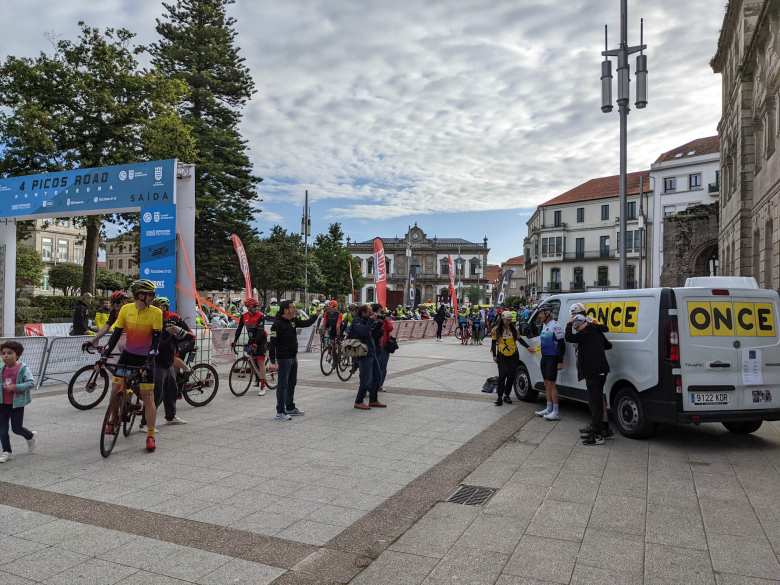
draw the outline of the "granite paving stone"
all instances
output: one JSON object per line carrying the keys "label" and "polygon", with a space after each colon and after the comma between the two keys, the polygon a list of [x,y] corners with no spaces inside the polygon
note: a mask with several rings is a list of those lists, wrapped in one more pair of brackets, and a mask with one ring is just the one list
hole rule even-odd
{"label": "granite paving stone", "polygon": [[46,585],[112,585],[139,571],[135,568],[98,559],[90,559],[86,561],[50,577],[42,582]]}
{"label": "granite paving stone", "polygon": [[439,561],[435,558],[410,554],[388,550],[351,581],[351,585],[420,585]]}
{"label": "granite paving stone", "polygon": [[644,580],[645,585],[713,585],[715,581],[711,563],[707,552],[650,543],[646,545]]}
{"label": "granite paving stone", "polygon": [[36,551],[7,563],[0,565],[0,570],[35,581],[43,581],[63,571],[79,564],[88,559],[89,557],[57,547],[50,547],[42,550]]}
{"label": "granite paving stone", "polygon": [[709,548],[712,560],[712,566],[714,571],[768,579],[774,579],[780,576],[780,564],[769,543],[765,538],[756,538],[718,534],[708,535]]}
{"label": "granite paving stone", "polygon": [[566,584],[570,582],[571,577],[581,543],[525,535],[519,543],[514,553],[504,568],[503,572],[512,575],[557,583]]}

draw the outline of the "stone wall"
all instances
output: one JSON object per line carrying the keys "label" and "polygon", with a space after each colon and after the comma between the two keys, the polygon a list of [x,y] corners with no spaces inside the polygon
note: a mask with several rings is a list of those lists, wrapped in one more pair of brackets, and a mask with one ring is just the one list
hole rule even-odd
{"label": "stone wall", "polygon": [[661,287],[683,286],[688,277],[708,275],[705,262],[713,250],[717,250],[719,229],[718,212],[718,203],[691,207],[685,211],[670,217],[664,218],[663,254],[664,262],[661,275]]}

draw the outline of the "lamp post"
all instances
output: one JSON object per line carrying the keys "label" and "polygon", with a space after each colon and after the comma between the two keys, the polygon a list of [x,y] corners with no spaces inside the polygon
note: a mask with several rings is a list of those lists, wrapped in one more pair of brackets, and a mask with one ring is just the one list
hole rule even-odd
{"label": "lamp post", "polygon": [[628,22],[628,13],[627,0],[621,0],[621,18],[620,22],[621,36],[619,47],[611,50],[608,47],[608,28],[605,24],[605,50],[601,53],[605,58],[602,64],[602,112],[607,113],[612,112],[612,63],[609,57],[616,57],[618,62],[617,72],[618,76],[618,102],[620,118],[620,168],[619,191],[619,226],[618,247],[621,251],[619,261],[619,285],[622,290],[626,287],[626,254],[625,250],[626,218],[627,156],[627,120],[630,109],[630,66],[628,60],[629,56],[639,52],[636,62],[637,87],[635,104],[638,110],[647,107],[647,58],[643,51],[647,48],[643,43],[643,19],[640,20],[640,44],[636,46],[628,46],[627,36]]}
{"label": "lamp post", "polygon": [[308,198],[308,190],[306,190],[303,214],[301,222],[301,233],[304,238],[304,260],[305,268],[304,303],[304,307],[308,309],[308,240],[311,234],[311,222]]}

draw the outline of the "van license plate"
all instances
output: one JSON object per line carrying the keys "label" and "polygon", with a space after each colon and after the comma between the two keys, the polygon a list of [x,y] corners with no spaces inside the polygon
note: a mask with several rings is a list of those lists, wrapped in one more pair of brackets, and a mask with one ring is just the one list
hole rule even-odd
{"label": "van license plate", "polygon": [[691,393],[691,402],[695,405],[729,405],[729,397],[728,393],[722,392],[698,392],[696,393]]}

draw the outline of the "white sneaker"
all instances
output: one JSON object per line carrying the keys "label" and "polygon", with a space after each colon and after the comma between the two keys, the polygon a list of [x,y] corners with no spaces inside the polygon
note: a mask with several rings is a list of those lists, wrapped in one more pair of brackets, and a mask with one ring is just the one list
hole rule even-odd
{"label": "white sneaker", "polygon": [[258,389],[257,396],[265,396],[267,392],[268,391],[264,388]]}
{"label": "white sneaker", "polygon": [[544,417],[543,418],[548,421],[557,421],[561,420],[560,415],[554,411],[544,415]]}
{"label": "white sneaker", "polygon": [[36,445],[36,441],[37,431],[31,431],[31,432],[33,436],[31,439],[27,440],[28,450],[30,453],[34,452]]}
{"label": "white sneaker", "polygon": [[279,413],[274,416],[273,420],[278,421],[288,421],[292,420],[292,417],[284,413]]}
{"label": "white sneaker", "polygon": [[543,409],[535,412],[536,415],[540,417],[544,417],[552,412],[546,407]]}
{"label": "white sneaker", "polygon": [[187,421],[186,421],[178,416],[173,416],[175,417],[171,420],[167,420],[166,423],[168,425],[180,425],[187,424]]}
{"label": "white sneaker", "polygon": [[11,457],[11,453],[3,451],[0,455],[0,463],[4,463],[8,461]]}

